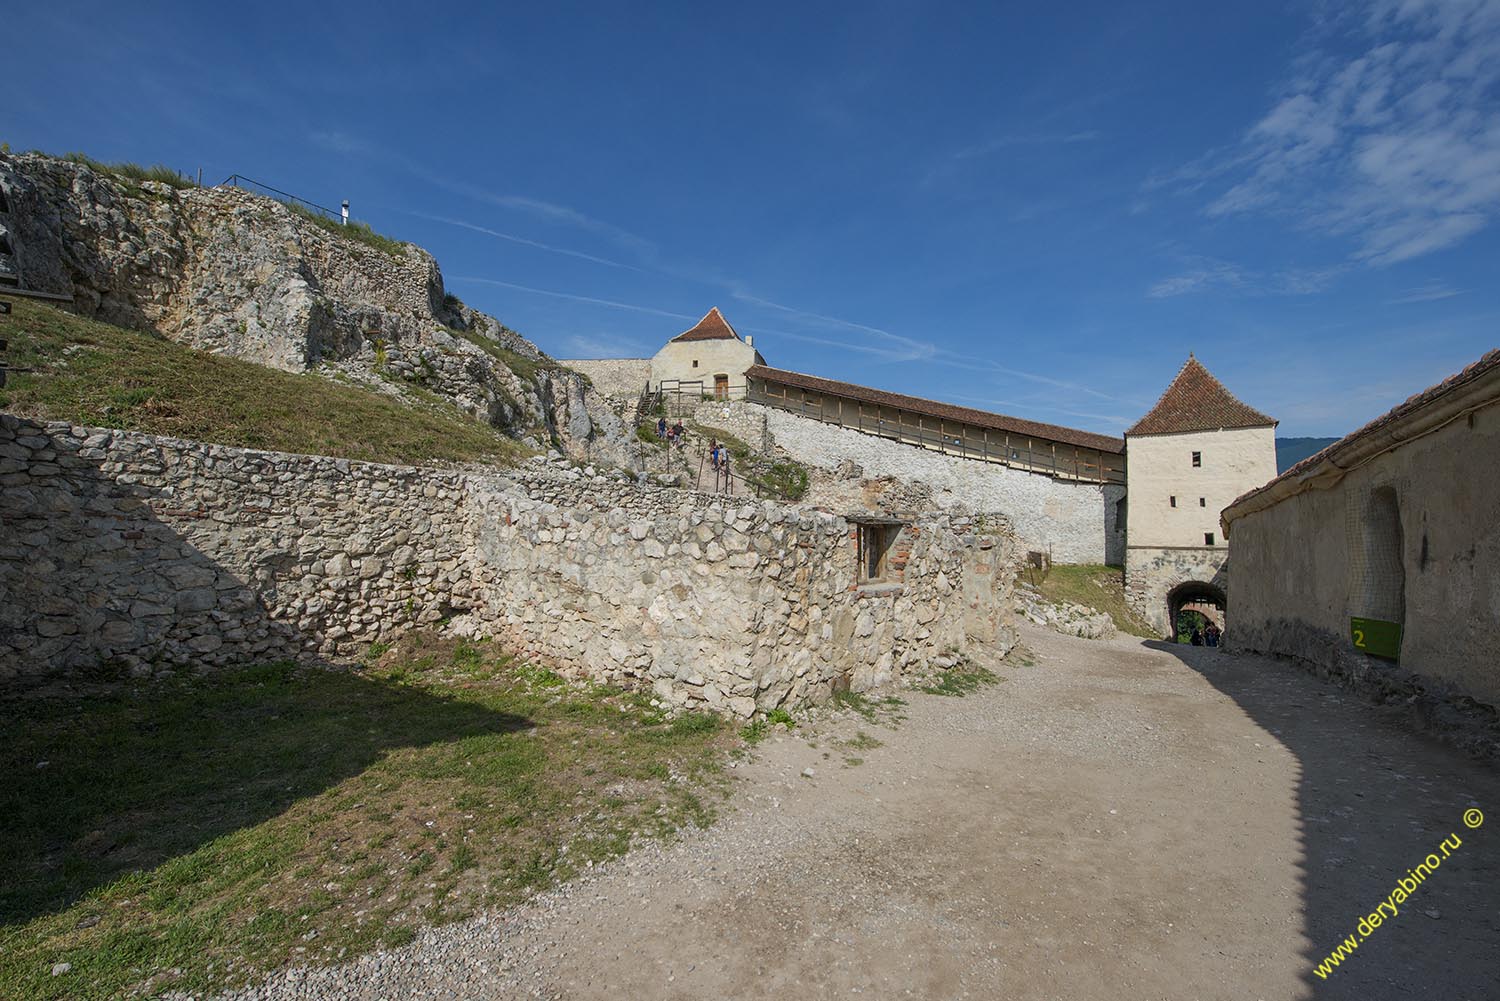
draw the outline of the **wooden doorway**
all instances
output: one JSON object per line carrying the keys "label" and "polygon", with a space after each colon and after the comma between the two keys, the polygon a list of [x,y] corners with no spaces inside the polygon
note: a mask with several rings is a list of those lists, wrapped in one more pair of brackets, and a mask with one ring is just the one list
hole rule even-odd
{"label": "wooden doorway", "polygon": [[714,376],[714,398],[722,400],[728,398],[729,388],[729,382],[727,374],[718,374]]}

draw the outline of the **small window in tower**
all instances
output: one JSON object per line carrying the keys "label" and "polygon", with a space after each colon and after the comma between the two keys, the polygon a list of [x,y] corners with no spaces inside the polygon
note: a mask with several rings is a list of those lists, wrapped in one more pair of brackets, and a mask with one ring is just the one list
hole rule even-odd
{"label": "small window in tower", "polygon": [[1199,500],[1200,502],[1200,507],[1206,507],[1206,499],[1201,496]]}
{"label": "small window in tower", "polygon": [[1204,544],[1211,547],[1215,545],[1215,537],[1214,533],[1210,532],[1204,534]]}
{"label": "small window in tower", "polygon": [[1169,502],[1170,506],[1174,508],[1177,507],[1177,498],[1174,496],[1169,496]]}
{"label": "small window in tower", "polygon": [[[696,358],[692,362],[692,367],[696,369],[699,365],[699,362]],[[1195,463],[1196,465],[1196,460]]]}
{"label": "small window in tower", "polygon": [[1197,451],[1193,451],[1191,454],[1191,462],[1193,467],[1201,467],[1202,463],[1201,458],[1201,452]]}

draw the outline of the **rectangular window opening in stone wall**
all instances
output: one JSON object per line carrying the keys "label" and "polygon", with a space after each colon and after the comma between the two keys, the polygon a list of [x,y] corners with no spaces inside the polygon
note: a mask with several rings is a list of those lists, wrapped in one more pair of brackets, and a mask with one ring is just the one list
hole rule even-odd
{"label": "rectangular window opening in stone wall", "polygon": [[858,571],[859,584],[884,583],[892,580],[891,552],[902,527],[900,522],[865,522],[857,525]]}
{"label": "rectangular window opening in stone wall", "polygon": [[1174,495],[1169,497],[1169,503],[1172,508],[1177,507],[1177,499]]}
{"label": "rectangular window opening in stone wall", "polygon": [[1346,501],[1346,541],[1349,551],[1349,616],[1402,624],[1404,613],[1403,533],[1397,492],[1389,485],[1350,495]]}
{"label": "rectangular window opening in stone wall", "polygon": [[1202,453],[1199,451],[1193,451],[1191,454],[1191,463],[1193,467],[1201,467],[1202,463]]}
{"label": "rectangular window opening in stone wall", "polygon": [[1214,533],[1210,532],[1204,534],[1204,545],[1210,547],[1215,546],[1215,537]]}
{"label": "rectangular window opening in stone wall", "polygon": [[1200,500],[1200,508],[1206,507],[1206,498],[1200,497],[1199,502]]}

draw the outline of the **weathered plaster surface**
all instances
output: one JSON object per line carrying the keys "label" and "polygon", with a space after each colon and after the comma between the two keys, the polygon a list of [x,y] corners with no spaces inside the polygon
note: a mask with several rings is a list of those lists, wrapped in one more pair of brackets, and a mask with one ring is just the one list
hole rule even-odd
{"label": "weathered plaster surface", "polygon": [[603,395],[624,400],[634,399],[642,393],[651,377],[651,359],[573,359],[560,361],[561,365],[588,376],[596,391]]}
{"label": "weathered plaster surface", "polygon": [[1399,668],[1500,707],[1500,661],[1495,654],[1500,615],[1500,468],[1487,458],[1500,455],[1500,406],[1492,405],[1429,435],[1378,456],[1328,488],[1300,492],[1265,510],[1240,517],[1233,524],[1234,590],[1226,639],[1233,648],[1294,656],[1349,676],[1389,675],[1397,669],[1352,649],[1349,616],[1368,613],[1353,607],[1350,554],[1359,540],[1351,537],[1347,512],[1373,490],[1391,487],[1397,499],[1401,527],[1400,562],[1404,584],[1404,634]]}
{"label": "weathered plaster surface", "polygon": [[[1128,500],[1128,536],[1130,546],[1153,547],[1203,546],[1205,533],[1213,533],[1217,542],[1223,541],[1218,516],[1236,498],[1276,477],[1274,429],[1270,427],[1131,437],[1127,438]],[[1191,456],[1195,450],[1201,454],[1202,466],[1192,467]]]}
{"label": "weathered plaster surface", "polygon": [[743,397],[746,387],[745,372],[757,362],[758,354],[752,346],[739,339],[721,339],[686,341],[670,341],[652,358],[650,379],[654,387],[664,381],[677,380],[685,382],[702,381],[704,392],[713,392],[715,375],[727,375],[731,399]]}
{"label": "weathered plaster surface", "polygon": [[849,461],[860,465],[866,477],[888,477],[927,484],[933,491],[932,501],[941,508],[974,512],[1001,512],[1010,519],[1021,548],[1051,552],[1054,561],[1062,563],[1121,563],[1125,538],[1116,525],[1116,503],[1124,494],[1124,487],[1071,482],[1017,470],[996,464],[949,456],[753,404],[740,405],[767,413],[774,444],[799,461],[831,472]]}

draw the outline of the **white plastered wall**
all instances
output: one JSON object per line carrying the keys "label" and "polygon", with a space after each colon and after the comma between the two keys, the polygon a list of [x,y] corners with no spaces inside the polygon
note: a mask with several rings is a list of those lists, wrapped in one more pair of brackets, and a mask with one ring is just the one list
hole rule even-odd
{"label": "white plastered wall", "polygon": [[[1270,481],[1276,474],[1274,427],[1266,427],[1129,437],[1127,441],[1127,544],[1131,547],[1204,547],[1206,533],[1212,533],[1217,546],[1225,545],[1218,519],[1222,510],[1241,495]],[[1192,466],[1192,452],[1201,453],[1201,466]]]}
{"label": "white plastered wall", "polygon": [[659,386],[662,381],[702,381],[705,392],[712,392],[715,375],[727,375],[732,398],[742,398],[745,393],[745,371],[757,362],[757,353],[753,347],[738,339],[722,339],[668,342],[651,360],[651,381],[653,386]]}

